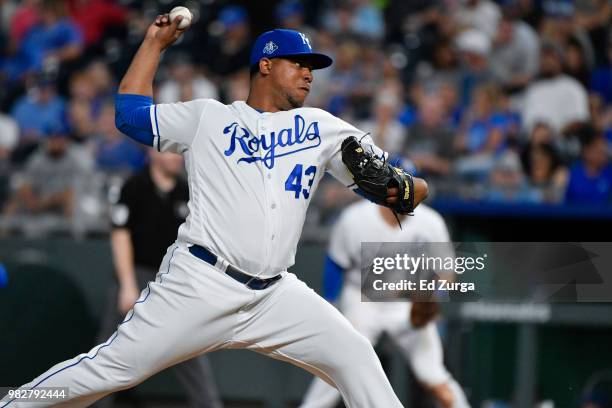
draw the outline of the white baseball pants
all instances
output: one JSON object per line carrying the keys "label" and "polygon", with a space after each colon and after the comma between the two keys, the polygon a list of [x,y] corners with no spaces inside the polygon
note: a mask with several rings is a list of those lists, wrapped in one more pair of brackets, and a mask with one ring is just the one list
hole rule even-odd
{"label": "white baseball pants", "polygon": [[[70,399],[55,406],[68,407],[84,407],[113,392],[134,386],[161,370],[200,354],[222,349],[240,348],[252,350],[296,365],[320,377],[338,388],[347,406],[353,408],[402,407],[391,386],[369,341],[357,332],[337,310],[291,273],[285,272],[281,280],[264,290],[253,290],[236,281],[219,270],[189,253],[185,244],[175,244],[168,249],[155,281],[150,283],[118,329],[106,342],[95,347],[87,353],[58,364],[21,388],[29,389],[36,387],[69,387]],[[54,405],[13,401],[0,407],[41,407]]]}

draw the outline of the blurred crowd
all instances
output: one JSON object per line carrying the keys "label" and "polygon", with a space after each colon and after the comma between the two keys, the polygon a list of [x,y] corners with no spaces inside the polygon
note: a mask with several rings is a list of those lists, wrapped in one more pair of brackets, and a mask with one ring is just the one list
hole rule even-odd
{"label": "blurred crowd", "polygon": [[[33,226],[64,225],[67,218],[82,231],[104,229],[106,208],[126,176],[146,165],[147,151],[119,133],[114,126],[114,92],[153,17],[179,4],[189,7],[196,18],[191,28],[163,57],[155,89],[155,102],[187,101],[196,98],[216,98],[226,103],[247,98],[249,82],[248,58],[252,41],[261,32],[278,26],[306,32],[315,48],[334,57],[333,67],[315,72],[308,104],[327,110],[372,134],[377,144],[389,152],[389,159],[412,169],[429,181],[434,197],[474,201],[561,204],[612,207],[612,166],[609,155],[612,137],[612,3],[607,0],[313,0],[258,1],[190,0],[0,0],[0,206],[2,213],[0,231],[14,231],[37,219]],[[315,222],[323,222],[355,197],[339,184],[325,181],[314,203]]]}

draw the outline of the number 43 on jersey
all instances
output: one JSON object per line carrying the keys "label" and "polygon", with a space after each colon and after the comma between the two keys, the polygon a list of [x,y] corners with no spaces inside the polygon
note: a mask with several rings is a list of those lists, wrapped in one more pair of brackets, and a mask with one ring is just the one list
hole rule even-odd
{"label": "number 43 on jersey", "polygon": [[[310,191],[316,175],[316,166],[310,166],[303,172],[303,164],[296,164],[294,168],[288,176],[285,182],[285,191],[292,191],[295,193],[294,198],[299,199],[301,194],[305,199],[309,199]],[[303,176],[309,180],[305,180],[306,184],[306,187],[303,187],[302,180]]]}

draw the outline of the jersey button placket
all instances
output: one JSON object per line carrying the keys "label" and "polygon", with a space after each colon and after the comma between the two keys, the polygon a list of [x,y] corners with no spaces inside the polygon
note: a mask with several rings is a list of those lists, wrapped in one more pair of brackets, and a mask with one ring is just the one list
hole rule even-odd
{"label": "jersey button placket", "polygon": [[[264,158],[267,152],[263,149],[259,149],[259,155],[262,160],[258,162],[260,166],[260,171],[262,171],[262,176],[267,177],[268,183],[264,182],[264,198],[266,202],[265,211],[266,220],[271,220],[266,222],[265,233],[264,237],[272,237],[272,239],[266,239],[262,242],[265,255],[264,259],[269,260],[272,252],[272,242],[274,239],[274,217],[271,208],[274,194],[273,192],[274,188],[271,184],[271,170],[265,165]],[[267,130],[269,127],[267,124],[266,114],[263,114],[258,121],[258,127],[259,137],[268,137]],[[269,268],[269,262],[264,271],[265,274]]]}
{"label": "jersey button placket", "polygon": [[[280,219],[277,208],[278,208],[277,186],[273,184],[273,178],[271,173],[272,169],[268,169],[267,177],[269,184],[269,194],[271,215],[269,224],[270,232],[269,238],[270,237],[268,246],[270,251],[267,258],[268,260],[272,253],[273,243],[276,239],[278,235],[278,230],[277,225]],[[272,132],[273,127],[267,122],[270,120],[269,115],[265,115],[263,121],[261,128],[262,132],[267,135]],[[275,166],[279,166],[279,164],[275,159]]]}

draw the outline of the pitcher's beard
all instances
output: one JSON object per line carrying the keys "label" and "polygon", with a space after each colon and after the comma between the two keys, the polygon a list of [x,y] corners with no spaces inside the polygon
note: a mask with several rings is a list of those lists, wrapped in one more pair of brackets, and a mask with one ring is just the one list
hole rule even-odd
{"label": "pitcher's beard", "polygon": [[289,95],[287,95],[287,100],[289,104],[292,107],[289,109],[294,109],[303,107],[303,101],[297,101],[296,99]]}

